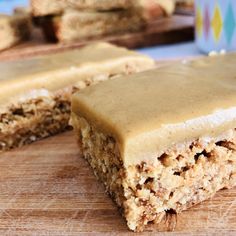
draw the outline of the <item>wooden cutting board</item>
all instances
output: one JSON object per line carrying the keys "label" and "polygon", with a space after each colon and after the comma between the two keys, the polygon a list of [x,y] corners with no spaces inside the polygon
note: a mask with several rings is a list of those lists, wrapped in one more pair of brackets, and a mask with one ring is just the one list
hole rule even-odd
{"label": "wooden cutting board", "polygon": [[[118,212],[116,207],[111,200],[104,192],[103,186],[95,178],[90,168],[86,162],[81,156],[72,131],[49,138],[10,152],[0,154],[0,235],[76,235],[83,234],[106,235],[136,235],[127,229],[125,222]],[[143,235],[164,235],[164,232],[171,231],[170,235],[236,235],[236,188],[229,190],[223,190],[217,193],[215,197],[184,212],[178,215],[168,215],[164,221],[158,226],[150,225]]]}
{"label": "wooden cutting board", "polygon": [[168,18],[162,18],[155,21],[149,23],[146,29],[140,32],[132,33],[128,33],[120,35],[116,35],[111,37],[105,37],[82,41],[83,42],[79,42],[67,44],[63,44],[49,43],[45,41],[39,29],[34,29],[33,37],[31,41],[24,43],[5,51],[0,52],[0,61],[13,60],[21,58],[34,56],[44,54],[59,52],[65,50],[76,48],[86,45],[99,40],[108,42],[112,43],[129,48],[134,48],[157,45],[164,44],[181,42],[193,40],[194,36],[194,16],[176,15],[173,16]]}

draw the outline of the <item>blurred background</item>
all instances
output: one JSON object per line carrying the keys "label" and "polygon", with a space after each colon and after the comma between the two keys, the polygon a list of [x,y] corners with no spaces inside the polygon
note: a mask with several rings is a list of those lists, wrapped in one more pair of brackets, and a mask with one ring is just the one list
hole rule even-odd
{"label": "blurred background", "polygon": [[[173,58],[179,58],[196,56],[216,52],[232,51],[236,49],[236,1],[232,0],[216,0],[212,1],[196,0],[194,6],[194,0],[136,0],[134,6],[114,8],[102,8],[99,6],[88,6],[89,9],[79,6],[75,0],[70,1],[69,8],[67,4],[54,5],[55,0],[0,0],[0,13],[17,16],[24,15],[29,17],[31,26],[24,21],[8,24],[16,27],[11,35],[17,35],[17,39],[2,40],[7,39],[8,35],[4,36],[4,32],[0,32],[0,59],[6,57],[12,53],[30,51],[34,45],[33,50],[39,53],[46,50],[51,51],[61,48],[74,48],[79,47],[97,40],[103,40],[133,49],[135,49],[154,58],[163,60]],[[1,42],[8,41],[3,45],[1,47]],[[5,26],[1,28],[6,28],[9,26]]]}
{"label": "blurred background", "polygon": [[28,6],[29,2],[28,0],[0,0],[0,12],[3,13],[7,14],[11,14],[13,10],[16,6],[20,6],[24,7]]}

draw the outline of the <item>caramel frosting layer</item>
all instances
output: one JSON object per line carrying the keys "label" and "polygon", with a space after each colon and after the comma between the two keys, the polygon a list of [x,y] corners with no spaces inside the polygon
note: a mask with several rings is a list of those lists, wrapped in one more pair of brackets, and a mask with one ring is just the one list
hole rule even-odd
{"label": "caramel frosting layer", "polygon": [[201,59],[172,65],[109,81],[103,83],[79,92],[72,99],[72,109],[73,115],[78,115],[83,117],[93,124],[100,130],[112,136],[117,140],[121,154],[124,160],[125,165],[137,164],[143,161],[153,161],[171,147],[182,143],[201,138],[207,141],[209,137],[217,137],[222,133],[228,130],[236,128],[236,54],[229,54],[227,55]]}
{"label": "caramel frosting layer", "polygon": [[69,86],[75,85],[81,81],[85,81],[99,75],[112,75],[121,74],[129,70],[140,71],[146,69],[152,68],[155,64],[153,60],[147,57],[132,51],[105,43],[99,43],[79,49],[60,53],[23,60],[11,62],[4,62],[0,63],[0,109],[17,99],[22,95],[26,96],[29,93],[36,90],[46,90],[51,92],[65,88]]}

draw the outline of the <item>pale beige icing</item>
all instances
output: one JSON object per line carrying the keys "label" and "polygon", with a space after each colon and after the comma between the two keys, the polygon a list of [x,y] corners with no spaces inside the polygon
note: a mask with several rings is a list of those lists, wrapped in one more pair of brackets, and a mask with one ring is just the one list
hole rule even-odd
{"label": "pale beige icing", "polygon": [[0,108],[4,107],[10,102],[15,99],[21,94],[24,95],[28,93],[32,90],[43,89],[50,91],[54,91],[77,83],[82,80],[85,80],[100,74],[110,75],[122,73],[127,66],[140,70],[148,69],[154,66],[154,61],[147,57],[132,51],[105,43],[98,43],[96,44],[79,49],[51,55],[44,56],[23,60],[11,62],[4,62],[0,63]]}
{"label": "pale beige icing", "polygon": [[72,103],[72,111],[84,117],[91,123],[95,123],[98,128],[116,138],[120,147],[121,155],[124,159],[124,165],[139,163],[144,160],[149,161],[156,158],[173,145],[203,137],[205,138],[217,136],[225,131],[236,127],[236,54],[229,54],[229,55],[207,58],[185,63],[177,63],[173,65],[105,82],[80,92],[74,95]]}

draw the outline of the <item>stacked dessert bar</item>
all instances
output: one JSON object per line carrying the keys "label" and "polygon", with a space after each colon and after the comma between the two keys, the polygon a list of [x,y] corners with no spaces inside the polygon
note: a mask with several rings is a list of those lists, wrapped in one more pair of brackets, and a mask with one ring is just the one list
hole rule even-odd
{"label": "stacked dessert bar", "polygon": [[73,41],[85,40],[89,38],[98,38],[103,36],[129,32],[138,31],[145,27],[148,20],[153,18],[160,17],[172,14],[174,7],[174,2],[171,0],[140,0],[136,1],[132,0],[116,0],[112,1],[108,0],[99,1],[91,0],[31,0],[31,6],[33,15],[39,18],[39,21],[47,37],[51,40],[56,40],[65,43]]}

